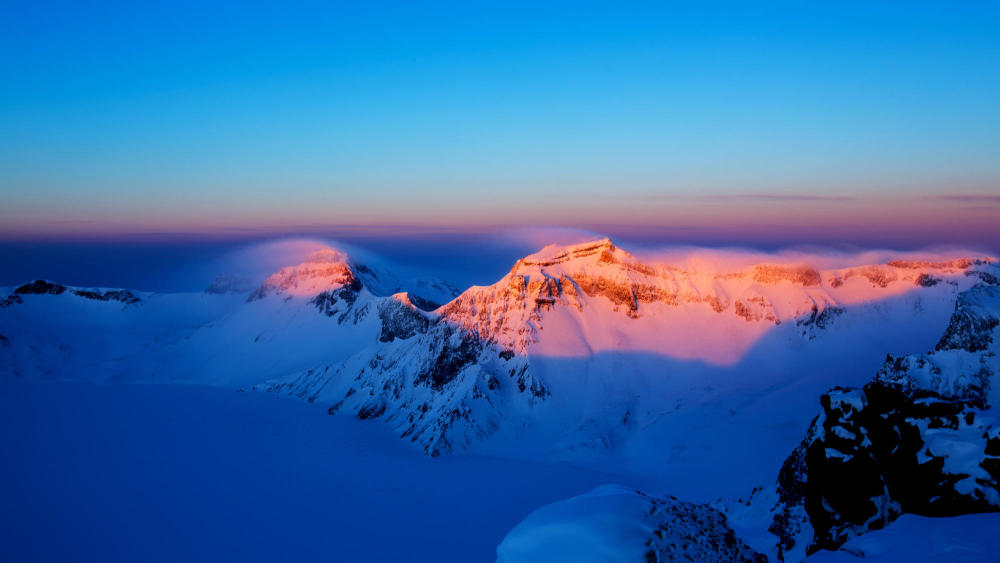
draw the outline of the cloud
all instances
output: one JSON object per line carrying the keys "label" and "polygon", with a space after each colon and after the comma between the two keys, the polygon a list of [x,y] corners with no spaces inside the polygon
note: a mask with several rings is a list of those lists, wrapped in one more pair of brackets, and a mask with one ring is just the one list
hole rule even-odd
{"label": "cloud", "polygon": [[820,270],[830,270],[874,264],[883,264],[893,259],[908,260],[945,261],[951,259],[986,256],[985,252],[959,247],[932,247],[918,250],[904,251],[885,249],[846,251],[816,247],[796,248],[768,251],[734,247],[722,248],[710,248],[694,246],[665,246],[637,249],[624,248],[644,261],[666,264],[692,271],[739,271],[762,263],[793,265],[807,265]]}
{"label": "cloud", "polygon": [[930,196],[928,199],[939,201],[966,204],[995,205],[1000,205],[1000,194],[947,194],[943,195]]}
{"label": "cloud", "polygon": [[751,192],[749,193],[710,194],[645,194],[637,196],[633,199],[640,199],[650,201],[675,201],[680,200],[714,202],[753,202],[776,203],[790,202],[813,203],[831,203],[857,201],[859,197],[847,195],[833,195],[794,193],[769,193]]}

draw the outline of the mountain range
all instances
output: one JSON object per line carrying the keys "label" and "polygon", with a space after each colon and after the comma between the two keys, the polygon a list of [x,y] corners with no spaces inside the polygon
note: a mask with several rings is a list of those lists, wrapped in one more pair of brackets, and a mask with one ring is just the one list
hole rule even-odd
{"label": "mountain range", "polygon": [[[255,283],[223,275],[202,293],[166,294],[115,288],[80,288],[41,279],[0,291],[0,377],[128,383],[182,383],[288,395],[321,405],[331,413],[378,420],[428,456],[475,454],[545,463],[562,463],[634,478],[648,485],[642,492],[613,486],[542,509],[515,528],[497,550],[501,561],[551,560],[552,550],[580,538],[553,533],[570,523],[601,541],[657,562],[681,555],[731,560],[797,560],[887,525],[903,514],[946,516],[1000,509],[1000,436],[993,421],[996,331],[1000,317],[1000,266],[993,258],[974,256],[893,259],[831,267],[808,257],[678,263],[628,252],[607,238],[570,245],[551,245],[521,259],[496,283],[459,291],[443,280],[402,278],[378,263],[362,263],[338,248],[326,248]],[[633,532],[588,528],[588,515],[607,513]],[[720,551],[684,552],[678,537],[701,537]]]}

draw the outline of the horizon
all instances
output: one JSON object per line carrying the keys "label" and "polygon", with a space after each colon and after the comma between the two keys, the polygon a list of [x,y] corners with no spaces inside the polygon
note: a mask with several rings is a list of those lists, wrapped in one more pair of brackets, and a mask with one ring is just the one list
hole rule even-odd
{"label": "horizon", "polygon": [[295,235],[275,237],[207,239],[184,237],[152,240],[114,238],[95,240],[0,241],[0,287],[13,287],[38,278],[79,287],[113,287],[167,293],[204,291],[217,276],[236,275],[256,284],[285,266],[300,264],[311,252],[308,248],[332,247],[344,250],[353,261],[380,263],[397,274],[440,279],[460,289],[496,283],[520,259],[551,245],[564,246],[610,238],[616,245],[641,260],[678,266],[685,263],[717,264],[731,258],[733,270],[752,264],[771,262],[804,263],[821,270],[885,262],[892,259],[994,258],[1000,255],[1000,247],[951,244],[917,245],[908,247],[847,244],[762,244],[665,242],[658,238],[624,238],[582,229],[532,227],[502,231],[466,233],[433,233],[422,236],[391,234],[334,237]]}

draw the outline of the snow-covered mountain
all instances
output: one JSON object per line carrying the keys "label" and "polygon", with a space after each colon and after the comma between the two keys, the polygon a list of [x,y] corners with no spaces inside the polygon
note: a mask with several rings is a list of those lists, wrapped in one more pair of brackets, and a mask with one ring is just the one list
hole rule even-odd
{"label": "snow-covered mountain", "polygon": [[[245,279],[221,275],[204,293],[166,294],[99,288],[77,288],[40,280],[0,292],[0,334],[5,336],[0,373],[41,378],[110,381],[184,382],[235,387],[257,383],[333,359],[344,358],[376,342],[383,326],[376,312],[379,303],[394,299],[377,291],[399,288],[399,279],[352,260],[342,251],[330,248],[309,255],[301,264],[280,269],[256,287],[247,287]],[[422,293],[400,298],[426,306],[453,292],[446,283],[423,279],[407,284]]]}
{"label": "snow-covered mountain", "polygon": [[[862,420],[869,411],[912,420],[911,407],[878,403],[888,395],[872,391],[871,374],[881,369],[876,383],[917,402],[927,388],[963,414],[956,435],[945,438],[988,456],[989,417],[977,411],[966,424],[965,410],[990,408],[994,402],[996,303],[999,269],[995,259],[962,257],[888,260],[833,267],[822,256],[752,260],[676,262],[630,254],[606,238],[575,245],[552,245],[519,260],[498,282],[457,293],[444,282],[403,280],[382,266],[367,266],[340,249],[324,248],[250,286],[240,277],[220,277],[205,293],[161,294],[106,288],[78,288],[41,280],[0,291],[0,376],[122,382],[180,382],[286,394],[322,405],[330,412],[380,420],[430,455],[472,451],[496,457],[567,463],[616,474],[645,485],[646,493],[614,493],[625,504],[713,524],[706,537],[728,539],[731,528],[752,547],[728,546],[747,559],[778,550],[776,535],[796,543],[782,548],[789,557],[811,546],[828,547],[911,509],[889,492],[876,520],[817,513],[815,499],[793,484],[804,475],[787,468],[819,447],[851,458],[870,459],[865,442],[827,446],[841,431],[812,423],[817,397],[826,396],[823,419],[858,435],[885,430],[862,425],[845,405],[855,405]],[[683,553],[670,547],[670,533],[687,533],[680,527],[642,545],[663,557]],[[716,501],[752,491],[753,502]],[[940,422],[905,422],[923,433]],[[962,496],[981,490],[958,478]],[[660,524],[644,517],[641,526],[659,530]],[[950,458],[932,447],[928,459]],[[910,355],[911,351],[934,348],[932,354]],[[885,476],[866,475],[874,484]]]}
{"label": "snow-covered mountain", "polygon": [[[935,326],[945,323],[956,293],[979,282],[979,273],[993,267],[988,260],[964,259],[933,262],[897,261],[832,270],[818,270],[807,264],[763,263],[741,269],[693,270],[639,259],[605,239],[572,246],[551,246],[518,261],[507,275],[491,286],[471,288],[429,315],[421,314],[400,301],[379,306],[380,315],[405,320],[406,332],[380,341],[345,360],[336,359],[272,381],[263,388],[329,404],[332,412],[351,412],[367,418],[382,417],[431,454],[474,449],[505,455],[567,459],[585,463],[605,457],[608,450],[628,453],[634,440],[643,440],[705,403],[731,411],[746,410],[757,394],[790,386],[809,399],[835,384],[861,382],[843,372],[862,367],[874,367],[886,353],[934,338]],[[652,466],[665,461],[662,455],[650,456],[645,444],[634,444],[638,462]],[[809,415],[789,413],[788,421],[804,424]],[[844,344],[853,347],[850,356],[839,352]],[[782,450],[795,443],[790,435]]]}
{"label": "snow-covered mountain", "polygon": [[[706,458],[751,455],[737,444],[719,444],[719,451],[692,458],[684,452],[721,432],[714,424],[739,427],[726,434],[737,442],[763,424],[789,428],[765,445],[775,459],[797,441],[795,426],[805,424],[811,414],[799,404],[838,384],[863,384],[860,374],[878,364],[887,352],[898,353],[934,340],[960,292],[995,275],[996,265],[987,259],[899,260],[819,270],[806,261],[687,267],[633,256],[606,238],[569,246],[551,245],[520,260],[494,285],[471,288],[434,310],[430,304],[452,291],[443,282],[408,283],[416,292],[393,293],[401,283],[382,266],[368,267],[336,248],[322,248],[297,265],[284,267],[248,293],[240,280],[223,279],[202,294],[152,294],[119,290],[72,288],[42,281],[9,290],[0,313],[0,332],[4,337],[2,372],[57,378],[136,381],[181,381],[286,393],[365,418],[382,418],[430,454],[472,450],[513,457],[566,460],[590,466],[625,464],[639,472],[701,471]],[[681,434],[674,429],[707,412],[715,423]],[[772,401],[792,404],[762,418]]]}
{"label": "snow-covered mountain", "polygon": [[[932,351],[895,357],[889,354],[873,379],[860,388],[836,387],[820,396],[821,413],[813,419],[800,445],[786,459],[777,475],[777,486],[754,487],[746,500],[719,500],[689,508],[685,514],[723,510],[714,520],[673,519],[688,540],[708,534],[724,534],[732,526],[757,550],[781,561],[798,561],[821,549],[836,549],[853,538],[887,526],[904,514],[941,517],[1000,511],[1000,422],[994,410],[1000,398],[995,381],[1000,368],[1000,285],[992,273],[976,269],[967,273],[979,282],[959,294],[951,318]],[[631,490],[600,490],[539,509],[511,531],[498,549],[499,561],[520,563],[549,560],[554,550],[563,545],[590,545],[591,549],[576,560],[604,561],[600,554],[614,545],[617,553],[645,553],[647,560],[666,560],[677,556],[676,541],[674,552],[650,549],[667,537],[654,523],[657,505],[677,501]],[[708,560],[732,560],[753,555],[723,553],[717,550],[702,557]],[[731,548],[742,543],[735,539],[721,544]],[[612,494],[616,502],[594,502]]]}

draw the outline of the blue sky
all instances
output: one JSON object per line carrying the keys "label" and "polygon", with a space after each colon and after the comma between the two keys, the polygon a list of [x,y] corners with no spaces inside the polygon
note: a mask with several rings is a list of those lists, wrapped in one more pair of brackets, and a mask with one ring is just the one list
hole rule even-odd
{"label": "blue sky", "polygon": [[[907,216],[895,228],[937,220],[943,233],[959,224],[990,225],[1000,214],[1000,8],[991,3],[835,3],[821,4],[651,3],[647,4],[529,3],[175,3],[14,2],[0,27],[0,222],[2,235],[139,231],[296,230],[353,224],[454,226],[523,224],[596,225],[729,225],[750,231],[778,226],[782,216],[797,215],[803,224],[825,219],[858,229],[890,208]],[[761,219],[739,223],[749,208]]]}

